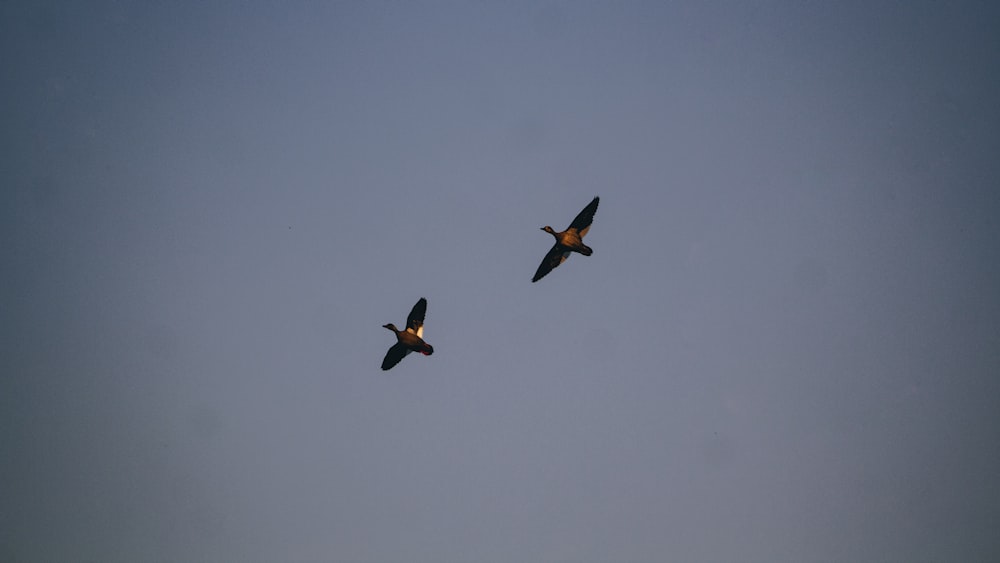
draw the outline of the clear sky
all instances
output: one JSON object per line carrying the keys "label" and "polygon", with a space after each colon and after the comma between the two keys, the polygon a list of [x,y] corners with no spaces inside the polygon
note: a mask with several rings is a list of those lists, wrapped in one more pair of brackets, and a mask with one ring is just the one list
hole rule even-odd
{"label": "clear sky", "polygon": [[[993,2],[10,2],[0,3],[0,316],[0,562],[507,562],[996,562],[1000,558],[1000,9]],[[539,227],[563,229],[596,194],[602,202],[587,238],[593,257],[574,256],[538,283],[529,280],[554,240]],[[389,373],[378,368],[394,337],[380,325],[400,324],[420,296],[429,299],[425,331],[434,356],[411,355]]]}

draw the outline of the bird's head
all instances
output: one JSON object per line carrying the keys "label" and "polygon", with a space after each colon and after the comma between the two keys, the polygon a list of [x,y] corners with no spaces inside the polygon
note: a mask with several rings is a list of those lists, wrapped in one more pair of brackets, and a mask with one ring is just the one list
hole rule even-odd
{"label": "bird's head", "polygon": [[551,226],[545,225],[547,226],[542,227],[541,230],[554,235],[556,234],[554,230]]}
{"label": "bird's head", "polygon": [[398,330],[393,323],[391,323],[383,325],[383,329],[384,328],[388,329],[394,332],[398,332]]}

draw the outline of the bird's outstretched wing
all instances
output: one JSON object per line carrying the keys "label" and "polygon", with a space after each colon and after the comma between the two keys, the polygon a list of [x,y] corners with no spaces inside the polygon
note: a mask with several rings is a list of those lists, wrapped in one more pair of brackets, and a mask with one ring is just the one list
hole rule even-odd
{"label": "bird's outstretched wing", "polygon": [[406,356],[409,351],[401,342],[398,342],[391,347],[390,347],[385,356],[381,366],[381,370],[388,370],[397,364]]}
{"label": "bird's outstretched wing", "polygon": [[595,215],[599,204],[599,197],[595,197],[574,219],[569,228],[576,229],[581,237],[587,233]]}
{"label": "bird's outstretched wing", "polygon": [[422,338],[423,330],[423,323],[425,318],[427,303],[426,298],[420,298],[411,311],[408,317],[406,331],[417,335],[417,336]]}
{"label": "bird's outstretched wing", "polygon": [[556,243],[543,259],[534,276],[531,282],[536,282],[545,276],[553,269],[558,266],[569,257],[570,251]]}

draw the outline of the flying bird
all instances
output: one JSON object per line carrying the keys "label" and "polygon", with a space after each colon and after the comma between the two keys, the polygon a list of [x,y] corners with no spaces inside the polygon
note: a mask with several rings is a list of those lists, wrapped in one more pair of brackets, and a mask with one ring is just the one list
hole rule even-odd
{"label": "flying bird", "polygon": [[399,331],[393,323],[383,325],[383,327],[392,331],[396,335],[397,341],[387,352],[382,363],[381,370],[388,370],[396,365],[407,355],[411,352],[419,352],[428,356],[434,353],[434,348],[422,340],[423,330],[423,324],[426,312],[427,302],[425,298],[420,298],[409,314],[405,330]]}
{"label": "flying bird", "polygon": [[553,247],[546,255],[532,278],[532,282],[536,282],[542,278],[568,258],[573,251],[589,257],[593,252],[591,248],[583,244],[582,240],[588,231],[590,227],[599,204],[599,197],[595,197],[576,217],[566,231],[556,232],[549,225],[540,229],[554,236],[556,241]]}

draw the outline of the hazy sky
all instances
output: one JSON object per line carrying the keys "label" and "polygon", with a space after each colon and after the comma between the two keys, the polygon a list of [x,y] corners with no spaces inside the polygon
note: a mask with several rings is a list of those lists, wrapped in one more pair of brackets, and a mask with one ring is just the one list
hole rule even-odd
{"label": "hazy sky", "polygon": [[[1000,559],[1000,8],[991,2],[162,2],[13,2],[0,3],[0,259],[0,562],[761,562],[994,562]],[[593,257],[574,256],[538,283],[529,280],[553,241],[539,226],[562,228],[597,194],[602,203],[587,238]],[[403,322],[419,296],[429,301],[424,335],[436,354],[410,356],[388,373],[378,368],[394,337],[380,325]]]}

